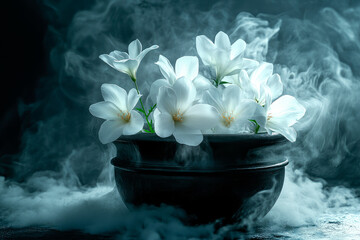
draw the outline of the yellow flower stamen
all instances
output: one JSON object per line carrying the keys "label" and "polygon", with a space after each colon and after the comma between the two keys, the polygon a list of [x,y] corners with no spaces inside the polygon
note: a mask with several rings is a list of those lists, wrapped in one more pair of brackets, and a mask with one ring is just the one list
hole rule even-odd
{"label": "yellow flower stamen", "polygon": [[179,112],[181,111],[178,109],[176,113],[172,115],[173,120],[176,122],[182,122],[183,120],[183,114]]}
{"label": "yellow flower stamen", "polygon": [[120,112],[116,115],[124,121],[127,122],[129,122],[131,118],[131,114],[127,111],[125,112],[124,113],[121,109]]}
{"label": "yellow flower stamen", "polygon": [[235,119],[234,115],[233,117],[231,112],[229,115],[228,113],[226,113],[222,114],[222,116],[223,124],[227,127],[229,127],[231,124]]}

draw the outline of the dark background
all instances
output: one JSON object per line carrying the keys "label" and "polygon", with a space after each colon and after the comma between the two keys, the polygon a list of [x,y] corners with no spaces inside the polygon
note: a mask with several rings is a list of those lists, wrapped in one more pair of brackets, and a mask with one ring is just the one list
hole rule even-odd
{"label": "dark background", "polygon": [[0,125],[1,129],[1,143],[0,150],[1,154],[15,154],[19,149],[21,134],[21,123],[24,119],[19,116],[18,108],[19,102],[29,103],[34,102],[36,97],[35,92],[36,84],[38,79],[47,72],[48,49],[45,45],[45,37],[48,25],[48,21],[35,1],[7,1],[7,4],[2,9],[2,14],[1,14],[3,25],[1,37],[2,41],[1,47],[2,57],[2,65],[1,69],[2,81],[2,94],[0,95],[1,103],[1,121]]}
{"label": "dark background", "polygon": [[10,164],[14,154],[19,153],[22,133],[22,129],[27,127],[26,120],[26,113],[20,115],[18,107],[20,103],[28,104],[35,101],[36,97],[36,90],[38,79],[49,72],[47,60],[48,60],[48,49],[45,38],[49,21],[45,17],[41,9],[36,1],[6,1],[5,7],[3,5],[1,15],[3,26],[1,36],[2,41],[1,45],[2,59],[1,69],[2,83],[0,99],[1,102],[0,109],[1,116],[0,121],[0,175],[10,176]]}
{"label": "dark background", "polygon": [[[126,1],[130,5],[115,4],[102,20],[114,21],[104,32],[108,38],[113,33],[119,44],[115,47],[105,42],[101,42],[102,35],[98,36],[99,42],[86,32],[97,22],[81,23],[81,15],[73,22],[74,16],[82,10],[91,9],[86,18],[91,20],[91,16],[105,11],[101,9],[92,9],[96,3],[108,1],[78,0],[46,0],[40,1],[21,0],[17,1],[6,1],[2,7],[1,51],[2,55],[1,73],[0,116],[0,175],[9,178],[8,186],[25,183],[22,191],[17,196],[31,199],[44,192],[51,192],[53,185],[60,182],[69,187],[69,193],[96,185],[101,171],[109,163],[108,149],[97,141],[97,132],[101,121],[94,120],[88,112],[88,106],[101,98],[98,90],[101,83],[112,81],[112,75],[117,74],[98,59],[98,55],[117,49],[124,49],[129,42],[136,38],[145,39],[144,46],[159,43],[145,32],[134,32],[128,16],[137,11],[155,10],[159,12],[173,3],[174,7],[168,19],[159,19],[160,25],[172,21],[174,32],[182,30],[191,32],[191,37],[205,33],[211,38],[220,30],[229,30],[239,12],[246,11],[256,16],[261,13],[275,15],[274,20],[283,19],[283,24],[279,33],[269,44],[277,53],[269,51],[270,61],[289,66],[299,66],[299,72],[304,71],[314,62],[314,68],[305,73],[304,82],[298,87],[290,84],[294,95],[303,101],[309,96],[300,94],[307,91],[322,103],[330,102],[330,106],[308,105],[310,111],[312,106],[321,112],[307,114],[313,117],[303,132],[299,131],[299,139],[289,150],[293,165],[287,167],[291,184],[287,192],[298,191],[295,200],[302,203],[305,210],[302,217],[318,213],[319,206],[332,203],[337,206],[347,205],[348,199],[342,200],[344,193],[330,194],[327,190],[334,186],[345,186],[359,194],[360,159],[359,96],[355,94],[359,90],[360,62],[359,34],[360,13],[355,17],[360,1],[318,1],[312,0],[298,1],[278,0],[217,1],[213,0],[155,1]],[[181,18],[181,12],[206,12],[219,2],[228,16],[217,15],[219,22],[224,22],[205,32],[197,33],[194,26]],[[149,61],[155,61],[158,53],[162,53],[172,60],[182,54],[181,46],[167,46],[169,31],[159,38],[162,47],[161,52],[147,56]],[[43,184],[32,186],[32,174],[48,181],[48,188],[43,189]],[[14,203],[11,211],[15,214],[27,208],[27,204]],[[346,76],[352,83],[350,90],[340,84],[340,76]],[[104,217],[108,212],[100,207],[99,214]],[[66,162],[70,174],[61,171]],[[279,227],[288,232],[287,225],[280,222]],[[334,16],[347,21],[334,23]],[[88,81],[87,77],[95,73],[99,75]],[[335,68],[340,66],[345,73],[338,73]],[[85,213],[93,206],[84,204]],[[11,193],[11,187],[2,189],[5,193]],[[296,207],[288,206],[287,210],[296,212]],[[106,201],[100,200],[98,206],[107,205]],[[326,57],[330,57],[333,65],[327,64]],[[37,221],[36,212],[30,222]],[[329,84],[321,84],[329,77]],[[93,126],[86,125],[91,121],[95,122]],[[178,37],[187,37],[179,32]],[[347,29],[355,35],[348,35]],[[49,196],[49,203],[54,200]],[[7,208],[13,204],[3,205]],[[125,228],[131,226],[125,223]]]}
{"label": "dark background", "polygon": [[[16,1],[6,1],[3,7],[1,16],[3,24],[1,39],[2,64],[1,68],[2,84],[0,98],[0,175],[8,177],[12,175],[12,165],[17,162],[18,155],[21,150],[21,138],[24,130],[33,127],[34,121],[30,116],[32,113],[23,107],[25,105],[30,105],[43,97],[38,93],[52,87],[48,85],[39,85],[39,79],[47,77],[56,77],[59,71],[53,68],[50,59],[51,50],[57,45],[60,36],[54,34],[54,30],[65,33],[70,22],[73,16],[77,11],[90,7],[94,1],[47,1],[25,0],[20,0]],[[65,5],[66,12],[58,12],[52,8],[51,3]]]}

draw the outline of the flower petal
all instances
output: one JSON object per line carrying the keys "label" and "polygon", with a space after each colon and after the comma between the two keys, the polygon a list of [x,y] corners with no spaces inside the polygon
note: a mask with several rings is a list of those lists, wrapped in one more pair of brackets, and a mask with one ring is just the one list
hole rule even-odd
{"label": "flower petal", "polygon": [[212,65],[214,62],[213,56],[213,52],[216,48],[212,41],[205,36],[203,35],[196,37],[196,47],[198,54],[205,65]]}
{"label": "flower petal", "polygon": [[247,72],[244,70],[243,70],[239,73],[238,77],[238,81],[244,95],[244,97],[251,99],[253,99],[255,98],[257,93],[252,84],[251,83],[250,79]]}
{"label": "flower petal", "polygon": [[131,77],[136,77],[136,72],[139,66],[139,64],[137,60],[126,59],[128,60],[114,61],[113,64],[115,69],[126,74],[127,74]]}
{"label": "flower petal", "polygon": [[199,76],[195,78],[192,83],[193,83],[196,89],[196,97],[195,101],[198,102],[202,102],[203,100],[203,96],[206,91],[211,89],[215,89],[215,87],[210,81],[210,80],[200,75],[197,75]]}
{"label": "flower petal", "polygon": [[244,52],[246,47],[246,42],[241,39],[239,39],[231,45],[230,59],[233,59],[238,56],[242,56]]}
{"label": "flower petal", "polygon": [[127,110],[129,111],[131,110],[135,107],[141,96],[142,95],[138,94],[136,89],[134,88],[132,88],[129,92],[127,98]]}
{"label": "flower petal", "polygon": [[235,134],[240,132],[237,130],[237,126],[233,126],[235,125],[233,124],[229,127],[225,126],[220,120],[220,124],[219,124],[215,127],[211,129],[215,132],[213,133],[220,134]]}
{"label": "flower petal", "polygon": [[221,71],[221,74],[217,74],[221,76],[222,76],[220,79],[223,79],[223,77],[224,76],[231,76],[239,73],[241,69],[241,65],[237,64],[233,64],[232,62],[227,62],[229,63],[225,66],[227,67],[222,69],[225,69]]}
{"label": "flower petal", "polygon": [[280,134],[284,136],[286,138],[291,142],[295,142],[297,137],[297,134],[294,128],[292,127],[288,127],[284,125],[273,124],[269,120],[266,125],[266,129],[270,129],[270,130]]}
{"label": "flower petal", "polygon": [[103,54],[99,56],[99,58],[113,68],[115,68],[113,62],[114,64],[115,59],[116,60],[113,56],[107,54]]}
{"label": "flower petal", "polygon": [[264,85],[263,90],[261,89],[262,92],[263,91],[265,105],[264,106],[265,111],[268,112],[268,110],[271,105],[272,101],[272,97],[270,91],[270,90],[266,85],[265,87]]}
{"label": "flower petal", "polygon": [[215,42],[214,42],[216,47],[222,49],[226,51],[230,51],[231,49],[231,44],[228,35],[221,31],[220,32],[219,31],[215,37]]}
{"label": "flower petal", "polygon": [[215,50],[214,50],[213,54],[215,65],[217,78],[221,80],[224,76],[228,75],[232,75],[228,73],[233,72],[234,75],[235,73],[234,69],[240,70],[240,66],[235,66],[234,68],[231,64],[228,52],[227,52],[224,50],[219,48]]}
{"label": "flower petal", "polygon": [[228,76],[239,73],[241,69],[248,69],[250,65],[250,67],[254,67],[258,65],[258,62],[254,60],[247,61],[247,59],[241,57],[243,56],[239,55],[238,56],[231,60],[227,60],[227,62],[225,65],[223,72],[224,72],[223,74]]}
{"label": "flower petal", "polygon": [[193,56],[185,56],[178,59],[177,60],[175,66],[176,78],[179,78],[184,77],[191,81],[195,79],[197,77],[199,69],[199,62],[197,57]]}
{"label": "flower petal", "polygon": [[245,69],[251,69],[256,68],[259,64],[259,62],[257,61],[252,59],[242,58],[242,68]]}
{"label": "flower petal", "polygon": [[266,117],[267,117],[266,113],[267,113],[265,108],[254,102],[253,101],[251,102],[255,103],[248,107],[250,107],[254,109],[254,111],[250,114],[252,115],[247,118],[249,120],[255,120],[261,127],[265,127],[266,121]]}
{"label": "flower petal", "polygon": [[268,108],[269,105],[268,104],[272,102],[272,97],[270,88],[265,84],[262,84],[257,86],[258,88],[255,96],[255,100],[259,103],[258,104],[267,108]]}
{"label": "flower petal", "polygon": [[128,51],[130,59],[136,59],[136,58],[140,53],[142,51],[142,47],[141,42],[137,39],[133,41],[129,44],[128,49]]}
{"label": "flower petal", "polygon": [[243,99],[239,101],[238,104],[233,111],[235,116],[236,120],[241,120],[239,119],[246,120],[253,119],[255,111],[257,110],[257,107],[261,107],[255,101],[247,99]]}
{"label": "flower petal", "polygon": [[164,77],[168,80],[170,84],[173,84],[176,80],[176,75],[173,67],[168,59],[162,55],[160,55],[159,58],[158,62],[154,63],[158,65],[161,72]]}
{"label": "flower petal", "polygon": [[166,112],[161,113],[157,108],[154,113],[154,118],[155,124],[154,122],[155,130],[156,134],[160,137],[168,137],[174,133],[175,127],[173,119],[171,115]]}
{"label": "flower petal", "polygon": [[242,99],[238,104],[238,106],[236,110],[234,110],[234,117],[235,117],[234,121],[230,124],[229,128],[233,133],[246,132],[253,128],[254,123],[250,122],[250,120],[255,120],[260,126],[264,126],[265,125],[266,117],[266,113],[264,109],[254,101],[252,100],[246,99]]}
{"label": "flower petal", "polygon": [[202,141],[203,140],[203,136],[200,130],[188,128],[188,127],[181,125],[177,125],[175,130],[173,134],[177,142],[183,144],[191,146],[195,146],[199,145]]}
{"label": "flower petal", "polygon": [[140,63],[147,53],[160,47],[158,45],[154,45],[150,47],[145,49],[141,52],[140,53],[137,57],[137,61]]}
{"label": "flower petal", "polygon": [[227,82],[223,84],[222,85],[226,87],[233,85],[231,84],[234,84],[240,86],[240,84],[238,80],[238,75],[234,75],[236,74],[229,76],[225,76],[222,80],[223,82]]}
{"label": "flower petal", "polygon": [[210,80],[201,75],[198,75],[193,81],[194,87],[195,85],[196,90],[199,90],[204,91],[210,89],[215,87],[213,86],[215,85],[211,84]]}
{"label": "flower petal", "polygon": [[151,86],[149,96],[151,100],[155,103],[156,102],[159,91],[159,90],[162,86],[171,87],[170,83],[166,80],[164,79],[161,79],[154,81]]}
{"label": "flower petal", "polygon": [[102,95],[105,101],[107,101],[111,102],[117,106],[120,110],[125,111],[127,110],[127,95],[126,91],[122,88],[114,84],[102,84],[101,89]]}
{"label": "flower petal", "polygon": [[222,99],[222,95],[220,94],[219,89],[215,88],[214,89],[210,89],[203,94],[203,101],[208,104],[215,107],[218,111],[220,114],[226,111],[226,110],[223,105]]}
{"label": "flower petal", "polygon": [[116,120],[106,120],[101,126],[99,130],[99,141],[100,139],[101,143],[106,144],[114,141],[121,136],[123,132],[124,124],[122,121]]}
{"label": "flower petal", "polygon": [[174,91],[176,95],[177,101],[177,109],[184,111],[189,107],[190,107],[196,97],[196,89],[192,83],[188,80],[184,78],[180,78],[174,83],[173,88]]}
{"label": "flower petal", "polygon": [[159,93],[157,97],[157,107],[161,112],[162,113],[168,113],[171,115],[177,112],[177,98],[176,94],[173,89],[165,86],[163,86],[159,89]]}
{"label": "flower petal", "polygon": [[272,75],[273,71],[273,65],[269,63],[263,62],[265,63],[260,64],[260,66],[256,69],[254,71],[251,75],[251,82],[254,84],[259,86],[260,85],[266,82],[268,78]]}
{"label": "flower petal", "polygon": [[[244,119],[238,119],[238,120],[231,123],[230,126],[226,127],[222,124],[222,128],[228,128],[228,133],[236,134],[238,133],[245,132],[249,131],[249,129],[252,124],[253,123],[248,120]],[[224,129],[223,131],[225,132]],[[221,129],[220,127],[219,129]]]}
{"label": "flower petal", "polygon": [[272,118],[268,121],[272,124],[278,125],[282,125],[285,127],[291,126],[296,123],[297,120],[301,119],[304,115],[306,111],[306,110],[293,96],[285,95],[284,95],[272,103],[269,108],[268,113],[271,117]]}
{"label": "flower petal", "polygon": [[219,118],[219,114],[217,110],[213,106],[206,104],[197,104],[193,106],[191,106],[184,114],[183,119],[183,125],[188,127],[190,128],[203,130],[211,128],[217,125]]}
{"label": "flower petal", "polygon": [[131,116],[130,121],[124,125],[123,132],[124,135],[133,135],[139,132],[143,129],[144,121],[144,120],[140,114],[136,111],[133,110],[130,112]]}
{"label": "flower petal", "polygon": [[108,55],[110,56],[114,58],[116,58],[114,59],[118,61],[122,60],[129,59],[129,55],[125,52],[121,52],[121,51],[116,50],[112,52]]}
{"label": "flower petal", "polygon": [[267,84],[270,89],[271,95],[271,96],[273,100],[277,98],[282,95],[283,89],[283,85],[281,80],[280,75],[276,74],[274,74],[267,80]]}
{"label": "flower petal", "polygon": [[240,88],[236,85],[231,85],[224,89],[222,96],[222,99],[224,107],[227,112],[232,112],[236,109],[238,108],[240,100],[241,100],[240,92]]}
{"label": "flower petal", "polygon": [[116,105],[111,102],[107,101],[103,101],[91,105],[89,108],[90,113],[94,116],[100,118],[108,120],[111,120],[118,119],[118,115],[117,115],[120,111],[116,106]]}

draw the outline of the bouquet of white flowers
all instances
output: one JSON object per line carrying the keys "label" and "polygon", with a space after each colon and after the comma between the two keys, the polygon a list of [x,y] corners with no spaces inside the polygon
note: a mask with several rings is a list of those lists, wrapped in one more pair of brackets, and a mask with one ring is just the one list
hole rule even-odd
{"label": "bouquet of white flowers", "polygon": [[[178,143],[194,146],[199,145],[203,139],[203,134],[229,134],[256,133],[281,134],[293,143],[296,139],[297,134],[292,126],[305,115],[305,108],[292,96],[282,95],[283,87],[280,76],[273,73],[273,64],[244,58],[246,44],[241,38],[231,44],[228,36],[222,31],[216,35],[214,43],[205,36],[196,36],[196,47],[203,64],[210,69],[209,77],[199,74],[199,59],[195,56],[185,56],[176,60],[175,69],[166,57],[160,55],[157,64],[164,78],[153,82],[149,96],[155,104],[147,110],[143,104],[137,83],[136,72],[144,56],[150,51],[158,48],[157,44],[144,50],[139,40],[131,41],[127,52],[114,51],[100,56],[102,60],[115,69],[128,75],[136,86],[128,92],[115,84],[103,84],[101,90],[104,101],[92,104],[89,109],[93,116],[107,120],[101,125],[99,132],[99,140],[105,144],[114,141],[122,135],[132,135],[141,132],[154,133],[163,138],[173,135]],[[141,106],[134,110],[139,101]]]}

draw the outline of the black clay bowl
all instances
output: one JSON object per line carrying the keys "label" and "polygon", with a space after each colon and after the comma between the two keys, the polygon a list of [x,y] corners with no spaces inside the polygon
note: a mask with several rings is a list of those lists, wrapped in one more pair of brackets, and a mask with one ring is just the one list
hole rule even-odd
{"label": "black clay bowl", "polygon": [[203,143],[197,147],[189,147],[176,143],[173,138],[162,139],[153,134],[138,134],[138,135],[123,137],[115,143],[118,149],[118,157],[112,159],[112,163],[115,167],[115,175],[117,187],[125,203],[130,207],[145,204],[158,206],[164,204],[176,206],[183,209],[199,223],[209,222],[218,219],[230,219],[234,220],[253,219],[263,216],[271,209],[280,194],[283,185],[285,168],[288,162],[282,155],[270,155],[271,159],[258,157],[262,151],[269,152],[268,148],[275,148],[285,142],[284,138],[280,136],[271,136],[266,134],[250,135],[205,135]]}

